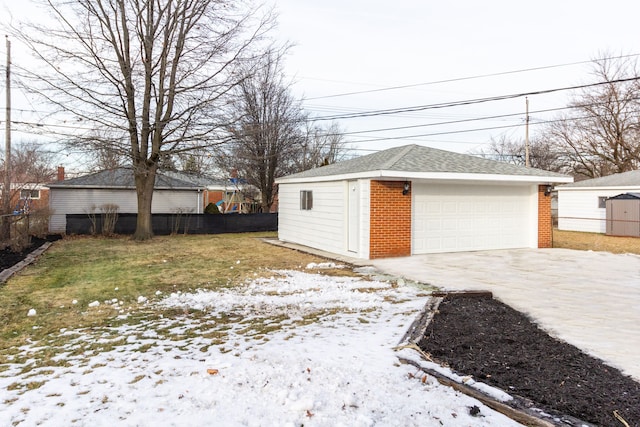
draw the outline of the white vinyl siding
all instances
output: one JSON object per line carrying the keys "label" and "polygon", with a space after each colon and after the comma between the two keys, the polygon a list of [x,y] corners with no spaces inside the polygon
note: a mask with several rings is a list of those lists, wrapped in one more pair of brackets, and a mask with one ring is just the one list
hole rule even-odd
{"label": "white vinyl siding", "polygon": [[[286,184],[282,182],[279,187],[279,221],[278,234],[280,240],[303,245],[339,254],[355,256],[347,251],[347,196],[348,186],[345,181],[335,181],[333,182],[307,183]],[[311,191],[313,195],[313,206],[311,210],[301,210],[300,205],[300,197],[301,191]],[[361,221],[360,226],[364,226]]]}
{"label": "white vinyl siding", "polygon": [[537,247],[537,187],[528,185],[512,186],[461,185],[430,183],[419,183],[413,187],[412,253],[416,254],[531,247]]}
{"label": "white vinyl siding", "polygon": [[[358,226],[359,227],[357,233],[358,237],[357,252],[347,252],[346,254],[353,257],[369,259],[370,229],[370,196],[371,180],[358,180],[356,185],[359,195],[359,200],[357,204]],[[349,215],[353,215],[353,212],[350,212],[348,206],[344,210],[344,218],[345,224],[349,224]],[[347,191],[350,190],[349,185],[353,185],[354,181],[349,181],[347,184]],[[349,238],[347,233],[345,239]],[[348,204],[348,197],[345,203]],[[347,251],[348,249],[348,239],[347,241]]]}
{"label": "white vinyl siding", "polygon": [[564,188],[558,187],[558,230],[589,232],[602,233],[606,233],[606,208],[600,208],[599,201],[601,197],[610,197],[629,192],[640,192],[640,187],[631,187],[614,188],[608,187],[600,189],[594,187],[586,188]]}
{"label": "white vinyl siding", "polygon": [[[52,210],[49,226],[50,233],[64,233],[66,229],[66,214],[88,214],[93,210],[96,214],[100,214],[100,206],[107,204],[116,204],[119,208],[119,213],[137,213],[137,199],[135,190],[100,189],[53,188],[50,191],[49,205]],[[178,209],[198,213],[202,213],[200,208],[202,204],[201,197],[202,193],[192,190],[181,191],[177,190],[155,190],[152,201],[152,213],[176,213]]]}

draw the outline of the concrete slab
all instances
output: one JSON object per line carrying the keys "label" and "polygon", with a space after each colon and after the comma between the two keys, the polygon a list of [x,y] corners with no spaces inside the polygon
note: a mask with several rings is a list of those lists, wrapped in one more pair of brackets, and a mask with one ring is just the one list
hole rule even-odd
{"label": "concrete slab", "polygon": [[422,255],[402,258],[393,258],[369,261],[383,272],[434,285],[447,290],[491,290],[495,297],[516,309],[528,314],[547,332],[618,368],[640,381],[640,256],[560,249],[522,249],[510,250]]}

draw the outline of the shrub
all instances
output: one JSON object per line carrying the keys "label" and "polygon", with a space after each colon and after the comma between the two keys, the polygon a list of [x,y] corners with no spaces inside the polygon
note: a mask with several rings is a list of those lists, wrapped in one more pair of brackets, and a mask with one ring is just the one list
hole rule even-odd
{"label": "shrub", "polygon": [[209,203],[205,208],[204,213],[209,214],[219,214],[221,213],[217,205],[213,203]]}

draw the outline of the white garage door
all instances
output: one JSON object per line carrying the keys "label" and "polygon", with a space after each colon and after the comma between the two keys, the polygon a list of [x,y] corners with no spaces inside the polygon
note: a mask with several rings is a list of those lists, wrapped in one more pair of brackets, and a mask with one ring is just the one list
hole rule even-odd
{"label": "white garage door", "polygon": [[413,246],[412,250],[414,254],[529,247],[531,239],[531,207],[532,199],[529,186],[478,186],[443,184],[415,184],[412,190],[414,198],[413,203]]}

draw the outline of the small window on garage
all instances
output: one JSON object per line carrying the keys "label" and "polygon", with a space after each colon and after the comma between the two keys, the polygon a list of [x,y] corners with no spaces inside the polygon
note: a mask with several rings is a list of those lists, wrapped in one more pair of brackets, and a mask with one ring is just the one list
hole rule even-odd
{"label": "small window on garage", "polygon": [[306,190],[301,190],[300,193],[300,209],[303,210],[310,210],[312,209],[313,201],[312,191]]}
{"label": "small window on garage", "polygon": [[606,208],[606,200],[609,198],[605,196],[601,196],[599,197],[598,198],[598,208],[602,208],[602,209]]}

